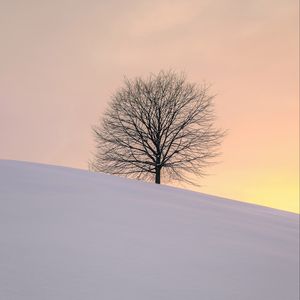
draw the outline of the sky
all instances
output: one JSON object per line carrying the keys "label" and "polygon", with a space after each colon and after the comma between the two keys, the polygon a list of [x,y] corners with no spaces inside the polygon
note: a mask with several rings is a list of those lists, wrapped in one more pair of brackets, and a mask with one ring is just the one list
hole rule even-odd
{"label": "sky", "polygon": [[216,95],[215,104],[218,127],[228,130],[218,163],[209,169],[210,177],[199,178],[200,188],[189,186],[184,188],[295,212],[299,211],[299,42],[299,5],[297,0],[259,0],[247,1],[233,0],[175,1],[118,0],[106,1],[60,0],[44,1],[0,0],[0,159],[23,160],[86,169],[94,151],[94,142],[90,127],[99,121],[109,102],[111,95],[122,85],[124,77],[146,76],[150,73],[171,69],[185,72],[189,81],[201,83],[205,81],[212,85],[211,92]]}

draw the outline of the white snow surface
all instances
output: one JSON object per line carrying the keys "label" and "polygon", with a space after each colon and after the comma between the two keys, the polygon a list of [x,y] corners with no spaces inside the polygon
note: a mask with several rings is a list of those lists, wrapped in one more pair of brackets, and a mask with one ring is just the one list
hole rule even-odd
{"label": "white snow surface", "polygon": [[0,300],[7,300],[163,300],[299,300],[299,215],[259,206],[174,188],[75,169],[23,162],[0,160]]}

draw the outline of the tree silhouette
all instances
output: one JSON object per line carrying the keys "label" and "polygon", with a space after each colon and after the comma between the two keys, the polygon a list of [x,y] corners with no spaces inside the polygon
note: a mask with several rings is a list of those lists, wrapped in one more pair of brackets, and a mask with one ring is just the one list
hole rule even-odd
{"label": "tree silhouette", "polygon": [[213,96],[209,95],[209,86],[188,83],[184,75],[171,71],[161,71],[156,75],[150,75],[147,79],[137,78],[130,80],[125,78],[125,85],[114,94],[107,110],[99,125],[93,127],[96,144],[96,151],[94,159],[90,163],[91,170],[146,180],[154,180],[159,185],[162,177],[165,180],[180,180],[195,183],[188,178],[192,174],[200,176],[205,175],[205,170],[218,154],[218,149],[224,135],[223,131],[214,128]]}

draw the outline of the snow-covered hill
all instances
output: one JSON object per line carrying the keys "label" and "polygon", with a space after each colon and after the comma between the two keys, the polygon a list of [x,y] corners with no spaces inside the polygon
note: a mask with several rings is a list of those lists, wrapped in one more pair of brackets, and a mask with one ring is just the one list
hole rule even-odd
{"label": "snow-covered hill", "polygon": [[7,300],[180,300],[298,300],[299,258],[299,238],[298,215],[271,209],[164,186],[140,182],[74,169],[29,163],[1,160],[0,165],[0,300]]}

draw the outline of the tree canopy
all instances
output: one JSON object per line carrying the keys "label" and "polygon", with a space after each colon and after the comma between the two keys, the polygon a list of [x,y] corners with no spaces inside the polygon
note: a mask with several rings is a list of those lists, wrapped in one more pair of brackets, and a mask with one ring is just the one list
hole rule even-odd
{"label": "tree canopy", "polygon": [[157,75],[152,74],[146,79],[139,77],[131,80],[125,79],[123,87],[116,91],[112,98],[108,108],[99,124],[93,127],[93,131],[96,143],[96,153],[90,164],[92,170],[150,181],[161,182],[161,178],[165,180],[178,180],[192,182],[190,175],[202,176],[206,174],[205,170],[208,165],[212,163],[217,155],[220,144],[224,135],[223,131],[214,127],[215,116],[213,106],[214,95],[209,95],[209,87],[204,84],[200,85],[187,82],[185,75],[170,71],[160,71]]}

